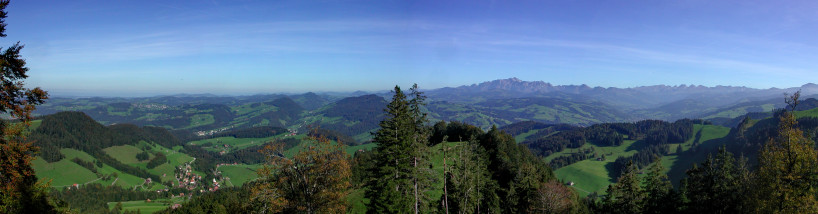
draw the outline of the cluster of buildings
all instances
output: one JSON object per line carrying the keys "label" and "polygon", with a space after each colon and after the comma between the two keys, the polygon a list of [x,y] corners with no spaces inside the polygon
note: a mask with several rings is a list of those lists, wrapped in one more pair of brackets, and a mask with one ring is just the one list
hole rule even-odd
{"label": "cluster of buildings", "polygon": [[235,126],[232,126],[228,127],[215,130],[205,131],[199,131],[195,133],[199,136],[211,135],[222,131],[224,131],[232,128]]}
{"label": "cluster of buildings", "polygon": [[177,187],[192,190],[197,187],[197,181],[201,181],[202,176],[195,174],[189,164],[185,163],[184,165],[177,167],[177,173],[175,176],[177,183],[176,182]]}
{"label": "cluster of buildings", "polygon": [[167,105],[150,103],[132,103],[131,106],[139,108],[158,109],[165,109],[169,107]]}

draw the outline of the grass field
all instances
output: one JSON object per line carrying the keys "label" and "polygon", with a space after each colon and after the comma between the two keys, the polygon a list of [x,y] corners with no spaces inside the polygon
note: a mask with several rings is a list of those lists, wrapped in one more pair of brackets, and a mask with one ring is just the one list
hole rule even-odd
{"label": "grass field", "polygon": [[810,110],[804,111],[799,111],[795,112],[796,117],[818,117],[818,108],[815,108]]}
{"label": "grass field", "polygon": [[110,174],[117,173],[119,178],[106,181],[99,179],[96,174],[85,168],[71,161],[75,156],[87,161],[94,161],[93,157],[84,152],[72,149],[61,149],[60,151],[67,157],[55,163],[49,163],[39,158],[33,161],[36,174],[38,178],[43,179],[52,180],[51,187],[60,187],[75,184],[84,184],[89,182],[94,183],[100,183],[106,185],[111,185],[116,180],[115,184],[127,188],[131,188],[136,185],[142,184],[145,179],[124,173],[109,166],[104,164],[102,168],[96,168],[99,174]]}
{"label": "grass field", "polygon": [[[139,210],[143,214],[153,213],[158,211],[163,210],[171,205],[164,205],[164,203],[159,201],[164,201],[164,199],[160,199],[149,203],[145,201],[125,201],[121,202],[122,204],[123,210],[127,210],[132,211]],[[114,208],[118,202],[109,202],[108,204],[109,210]],[[177,198],[177,199],[172,202],[176,203],[181,203],[181,200]]]}
{"label": "grass field", "polygon": [[97,159],[92,156],[84,152],[78,150],[67,148],[63,148],[65,149],[60,149],[60,154],[61,152],[64,156],[65,154],[65,159],[71,160],[77,157],[86,161],[92,162]]}
{"label": "grass field", "polygon": [[123,146],[116,146],[110,147],[103,149],[105,153],[116,159],[124,164],[143,163],[147,163],[149,160],[142,161],[138,161],[135,156],[143,151],[138,148],[131,145],[125,145]]}
{"label": "grass field", "polygon": [[[604,195],[608,185],[612,184],[618,176],[614,174],[614,162],[617,157],[632,155],[645,146],[643,141],[638,141],[626,140],[623,145],[616,147],[605,146],[599,145],[594,142],[589,142],[581,148],[594,146],[599,154],[606,154],[606,160],[600,161],[593,159],[581,161],[561,168],[555,171],[556,176],[561,180],[575,182],[574,188],[578,189],[581,196],[585,196],[589,193],[595,191],[599,194]],[[683,154],[676,154],[676,149],[679,144],[670,144],[671,153],[662,158],[662,163],[667,169],[668,176],[674,186],[678,186],[680,180],[685,176],[684,172],[691,167],[692,163],[699,163],[707,157],[708,152],[698,152],[694,154],[687,152],[695,140],[695,133],[702,130],[702,138],[698,139],[701,145],[700,151],[714,151],[722,144],[720,140],[728,134],[730,129],[725,127],[709,125],[694,125],[694,138],[682,144],[683,150]],[[563,151],[545,158],[549,161],[561,155],[569,155],[571,151],[567,149]]]}
{"label": "grass field", "polygon": [[370,144],[366,144],[354,146],[350,146],[346,147],[346,153],[354,156],[354,153],[358,151],[359,150],[370,150],[378,146],[377,145],[376,143],[368,143]]}
{"label": "grass field", "polygon": [[527,137],[534,134],[540,130],[542,129],[535,129],[519,135],[515,136],[515,141],[518,143],[523,142],[526,138]]}
{"label": "grass field", "polygon": [[182,129],[187,129],[206,125],[213,124],[215,121],[214,116],[210,114],[196,114],[191,117],[191,120],[190,125]]}
{"label": "grass field", "polygon": [[[241,149],[253,146],[261,145],[268,142],[275,140],[277,138],[283,138],[285,134],[282,134],[274,136],[265,138],[245,138],[223,137],[215,138],[197,141],[191,141],[186,144],[190,144],[201,145],[207,143],[212,143],[216,147],[221,147],[225,144],[229,145],[231,150],[237,149]],[[209,148],[206,150],[215,151],[221,151],[221,148]]]}
{"label": "grass field", "polygon": [[54,163],[49,163],[38,157],[36,160],[32,161],[34,169],[38,178],[41,179],[52,180],[51,186],[66,186],[74,184],[82,184],[97,179],[96,174],[85,168],[71,161],[70,159],[66,158]]}
{"label": "grass field", "polygon": [[261,165],[248,165],[241,164],[237,165],[232,165],[220,166],[217,170],[222,171],[222,175],[230,178],[230,182],[235,186],[240,186],[245,183],[252,180],[256,179],[258,177],[255,170],[261,168]]}
{"label": "grass field", "polygon": [[43,120],[32,120],[30,125],[29,128],[29,129],[33,131],[34,130],[35,130],[41,125],[42,121]]}

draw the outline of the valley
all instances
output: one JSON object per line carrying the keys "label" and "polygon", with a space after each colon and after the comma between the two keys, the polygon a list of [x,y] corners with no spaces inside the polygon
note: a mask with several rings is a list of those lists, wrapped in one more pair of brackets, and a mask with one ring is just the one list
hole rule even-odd
{"label": "valley", "polygon": [[[124,210],[140,209],[144,213],[151,213],[219,189],[238,188],[257,179],[266,156],[258,151],[270,142],[285,143],[285,155],[290,156],[301,148],[301,140],[311,132],[329,138],[334,145],[340,142],[346,145],[345,152],[354,158],[377,147],[371,134],[378,130],[389,93],[345,97],[308,93],[300,95],[270,95],[243,97],[198,96],[138,98],[57,98],[37,111],[38,117],[29,128],[33,133],[32,137],[44,150],[32,164],[37,176],[50,182],[51,187],[58,189],[74,188],[91,185],[121,188],[125,191],[152,192],[151,203],[140,200],[122,200]],[[529,148],[553,169],[554,176],[562,183],[574,183],[568,187],[581,197],[606,195],[608,186],[616,182],[624,160],[636,160],[640,169],[650,168],[652,158],[648,155],[658,155],[671,183],[676,189],[691,165],[701,163],[723,146],[734,152],[740,152],[754,160],[758,146],[740,146],[735,140],[739,131],[757,137],[775,123],[774,111],[786,107],[777,99],[754,98],[719,106],[686,99],[650,108],[635,108],[596,99],[589,95],[554,92],[521,95],[517,92],[493,90],[486,92],[470,92],[471,99],[442,93],[446,88],[428,92],[431,102],[420,110],[427,113],[431,124],[446,122],[452,130],[441,132],[450,137],[449,142],[429,147],[431,168],[437,178],[430,196],[436,199],[443,194],[443,147],[458,148],[467,144],[468,136],[488,131],[495,127],[510,134],[514,142]],[[807,95],[795,115],[799,118],[818,117],[818,95]],[[363,189],[357,189],[348,199],[352,213],[365,210],[367,201]],[[105,209],[111,209],[117,203],[107,200]],[[815,128],[808,120],[805,129],[814,132]],[[640,172],[638,178],[647,176]],[[449,98],[453,101],[440,101]]]}

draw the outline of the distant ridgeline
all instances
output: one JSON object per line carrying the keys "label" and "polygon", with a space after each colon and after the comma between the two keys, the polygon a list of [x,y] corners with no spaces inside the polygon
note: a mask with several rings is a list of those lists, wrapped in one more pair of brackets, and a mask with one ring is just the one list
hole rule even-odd
{"label": "distant ridgeline", "polygon": [[[658,120],[646,120],[630,123],[609,123],[597,124],[587,127],[576,127],[564,125],[549,125],[536,122],[521,122],[506,126],[501,129],[511,133],[523,133],[532,130],[542,129],[536,133],[531,135],[521,143],[528,146],[535,154],[544,157],[562,151],[567,148],[579,149],[589,141],[593,141],[601,146],[620,146],[626,138],[630,140],[644,140],[648,146],[631,157],[619,157],[614,165],[619,168],[631,160],[640,166],[646,166],[652,162],[654,154],[659,157],[666,155],[670,149],[667,144],[685,142],[693,137],[693,124],[704,124],[709,122],[701,120],[682,119],[672,123]],[[596,158],[592,147],[583,151],[573,153],[569,156],[561,156],[551,160],[550,165],[555,169],[565,166],[590,158]]]}
{"label": "distant ridgeline", "polygon": [[[724,117],[713,117],[707,118],[707,115],[700,115],[700,117],[712,122],[713,124],[731,128],[735,127],[747,117],[755,120],[759,120],[773,116],[773,112],[778,111],[778,108],[771,111],[766,111],[758,106],[762,104],[771,103],[783,103],[778,99],[773,99],[769,100],[749,102],[737,104],[729,107],[723,108],[713,112],[723,112],[738,109],[745,108],[748,113],[734,118]],[[796,111],[803,111],[818,108],[818,99],[812,98],[806,98],[808,99],[801,100],[799,104],[796,108]],[[781,108],[785,106],[778,104],[774,106]]]}

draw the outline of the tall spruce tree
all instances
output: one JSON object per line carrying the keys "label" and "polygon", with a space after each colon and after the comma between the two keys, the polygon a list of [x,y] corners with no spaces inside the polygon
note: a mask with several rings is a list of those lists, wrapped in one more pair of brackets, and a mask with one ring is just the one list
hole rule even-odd
{"label": "tall spruce tree", "polygon": [[375,134],[374,142],[378,143],[375,168],[372,169],[373,180],[367,183],[367,190],[366,195],[370,200],[368,212],[373,213],[417,213],[429,210],[430,197],[428,195],[433,179],[432,172],[429,168],[427,156],[429,131],[425,114],[421,113],[421,107],[424,103],[425,98],[415,85],[412,89],[412,99],[408,101],[406,95],[399,86],[395,86],[393,98],[384,111],[388,115],[380,124],[380,128]]}
{"label": "tall spruce tree", "polygon": [[642,213],[644,204],[645,196],[644,192],[641,187],[637,172],[638,170],[636,165],[631,161],[629,161],[622,173],[617,183],[610,185],[607,190],[608,194],[604,201],[605,205],[604,209],[610,213]]}
{"label": "tall spruce tree", "polygon": [[665,172],[666,169],[663,165],[660,157],[655,157],[654,163],[648,169],[647,176],[644,178],[645,190],[647,197],[644,201],[644,213],[671,213],[675,211],[675,206],[671,206],[674,201],[675,203],[673,188]]}

